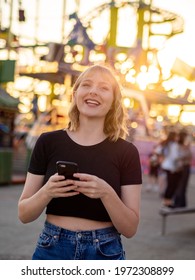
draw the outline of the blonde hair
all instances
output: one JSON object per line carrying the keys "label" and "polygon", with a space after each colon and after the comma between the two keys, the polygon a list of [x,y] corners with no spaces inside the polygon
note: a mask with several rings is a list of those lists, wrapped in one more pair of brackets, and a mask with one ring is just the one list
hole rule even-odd
{"label": "blonde hair", "polygon": [[[127,118],[125,110],[123,106],[121,89],[119,83],[113,74],[111,69],[105,66],[99,65],[94,65],[89,67],[83,72],[79,76],[76,81],[73,87],[73,93],[75,93],[82,81],[89,73],[97,71],[102,72],[100,73],[109,75],[112,85],[113,90],[114,98],[112,105],[109,111],[106,116],[104,126],[104,132],[111,141],[117,141],[118,137],[125,138],[128,133],[127,126]],[[73,98],[71,107],[69,111],[69,120],[70,120],[68,128],[72,131],[75,131],[79,126],[79,112],[76,104]]]}

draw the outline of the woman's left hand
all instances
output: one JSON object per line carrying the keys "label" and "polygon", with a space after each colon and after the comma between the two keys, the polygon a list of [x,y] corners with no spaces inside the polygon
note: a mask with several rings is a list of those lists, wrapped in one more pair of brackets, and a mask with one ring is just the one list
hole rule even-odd
{"label": "woman's left hand", "polygon": [[77,182],[75,179],[74,183],[77,187],[77,191],[91,198],[95,199],[100,198],[100,199],[109,194],[110,191],[112,191],[112,189],[110,185],[102,179],[101,179],[98,177],[93,175],[82,173],[76,173],[75,172],[74,177],[79,179]]}

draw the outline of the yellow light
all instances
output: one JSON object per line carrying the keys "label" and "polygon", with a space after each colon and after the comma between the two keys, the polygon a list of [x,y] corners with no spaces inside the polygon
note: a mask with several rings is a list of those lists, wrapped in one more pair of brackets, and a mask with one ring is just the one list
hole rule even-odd
{"label": "yellow light", "polygon": [[130,107],[130,103],[131,103],[129,98],[124,98],[123,101],[125,107],[128,108]]}
{"label": "yellow light", "polygon": [[133,75],[132,76],[136,74],[136,73],[135,69],[130,69],[129,74]]}
{"label": "yellow light", "polygon": [[18,108],[20,112],[21,113],[26,114],[24,113],[29,113],[31,109],[31,107],[29,107],[21,103],[18,105]]}
{"label": "yellow light", "polygon": [[80,45],[76,45],[72,48],[76,51],[79,52],[83,52],[83,47]]}
{"label": "yellow light", "polygon": [[178,117],[180,113],[181,109],[181,106],[179,105],[168,105],[167,109],[168,115],[169,116],[174,117]]}
{"label": "yellow light", "polygon": [[123,100],[123,101],[125,108],[133,108],[134,104],[134,101],[128,97],[125,97]]}
{"label": "yellow light", "polygon": [[190,102],[191,103],[195,101],[195,82],[191,82],[187,87],[187,89],[191,90],[189,94],[189,95],[186,96],[186,97],[189,103]]}
{"label": "yellow light", "polygon": [[134,84],[136,80],[135,77],[133,77],[129,72],[125,77],[125,79],[126,81],[131,83]]}
{"label": "yellow light", "polygon": [[185,95],[186,89],[188,86],[188,81],[187,83],[186,79],[182,78],[178,78],[180,79],[177,79],[177,83],[173,89],[172,92],[172,96],[178,97],[179,96],[183,97]]}
{"label": "yellow light", "polygon": [[69,54],[66,54],[65,58],[65,62],[69,63],[73,63],[74,61],[72,53],[67,53]]}
{"label": "yellow light", "polygon": [[107,56],[103,53],[98,53],[91,51],[91,52],[89,56],[89,60],[92,62],[105,61],[106,57]]}
{"label": "yellow light", "polygon": [[125,53],[118,53],[116,56],[116,60],[120,62],[122,62],[126,60],[127,56]]}
{"label": "yellow light", "polygon": [[156,117],[157,113],[155,110],[150,110],[150,114],[149,112],[150,117]]}
{"label": "yellow light", "polygon": [[71,46],[67,45],[66,44],[64,49],[65,53],[67,53],[71,52]]}
{"label": "yellow light", "polygon": [[195,112],[182,112],[180,119],[180,122],[185,125],[191,125],[189,124],[194,125],[195,125]]}
{"label": "yellow light", "polygon": [[154,65],[150,65],[148,69],[149,77],[149,82],[152,83],[157,83],[159,81],[160,73],[159,69],[155,66]]}
{"label": "yellow light", "polygon": [[160,72],[158,68],[154,65],[150,65],[148,69],[147,68],[145,65],[143,65],[140,67],[140,71],[142,72],[138,73],[138,74],[136,78],[136,81],[138,85],[141,90],[145,90],[149,84],[153,84],[158,83],[160,75]]}
{"label": "yellow light", "polygon": [[2,60],[6,60],[8,57],[8,50],[7,50],[4,49],[0,51],[0,59]]}
{"label": "yellow light", "polygon": [[22,76],[24,77],[17,77],[15,80],[14,85],[14,89],[17,90],[27,92],[30,90],[28,89],[32,89],[33,83],[33,78],[29,77],[28,77]]}
{"label": "yellow light", "polygon": [[157,120],[158,122],[162,122],[163,121],[163,117],[159,115],[158,117],[157,115]]}
{"label": "yellow light", "polygon": [[20,103],[21,101],[24,105],[29,106],[31,105],[31,100],[27,97],[29,96],[24,96],[20,97]]}
{"label": "yellow light", "polygon": [[82,59],[83,55],[81,54],[77,54],[75,57],[75,61],[78,62],[80,62]]}
{"label": "yellow light", "polygon": [[142,72],[145,72],[146,74],[147,70],[147,67],[144,65],[143,64],[140,68],[141,73]]}
{"label": "yellow light", "polygon": [[131,125],[131,127],[135,129],[135,128],[139,127],[138,126],[137,122],[132,122]]}
{"label": "yellow light", "polygon": [[133,62],[130,60],[128,60],[124,62],[121,64],[121,73],[125,73],[130,70],[133,66]]}
{"label": "yellow light", "polygon": [[66,87],[63,83],[63,85],[57,83],[55,84],[54,85],[54,94],[57,95],[61,95],[65,94],[66,88]]}
{"label": "yellow light", "polygon": [[50,95],[51,91],[50,85],[51,86],[49,82],[47,81],[42,81],[40,82],[35,85],[35,89],[34,90],[36,94],[39,94]]}
{"label": "yellow light", "polygon": [[47,108],[47,97],[48,96],[42,95],[38,97],[38,103],[39,111],[41,112],[45,112]]}
{"label": "yellow light", "polygon": [[137,75],[136,80],[136,81],[138,85],[141,90],[145,90],[147,86],[148,82],[148,73],[141,72]]}

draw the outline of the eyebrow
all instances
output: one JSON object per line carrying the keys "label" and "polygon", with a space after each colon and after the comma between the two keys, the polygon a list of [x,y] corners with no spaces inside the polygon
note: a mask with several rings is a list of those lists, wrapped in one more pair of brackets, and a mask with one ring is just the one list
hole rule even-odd
{"label": "eyebrow", "polygon": [[[81,84],[83,82],[93,82],[93,79],[87,78],[88,79],[84,79],[82,82],[81,80]],[[110,83],[102,81],[103,82],[100,82],[101,85],[105,85],[110,86]]]}

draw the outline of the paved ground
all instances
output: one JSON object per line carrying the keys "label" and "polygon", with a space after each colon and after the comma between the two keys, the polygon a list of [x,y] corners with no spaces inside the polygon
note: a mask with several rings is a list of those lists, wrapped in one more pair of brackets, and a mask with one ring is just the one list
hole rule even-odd
{"label": "paved ground", "polygon": [[[126,250],[127,259],[138,260],[183,260],[195,260],[195,213],[192,214],[173,216],[168,217],[166,235],[162,237],[161,232],[162,217],[159,214],[159,210],[161,202],[158,192],[147,192],[144,184],[142,194],[141,221],[137,235],[131,239],[124,239]],[[30,259],[40,230],[44,221],[44,214],[36,221],[32,223],[24,225],[17,219],[17,201],[22,191],[23,185],[18,185],[0,186],[0,259],[15,260]],[[191,175],[188,193],[189,205],[195,207],[195,175]],[[144,178],[144,183],[148,179]]]}

